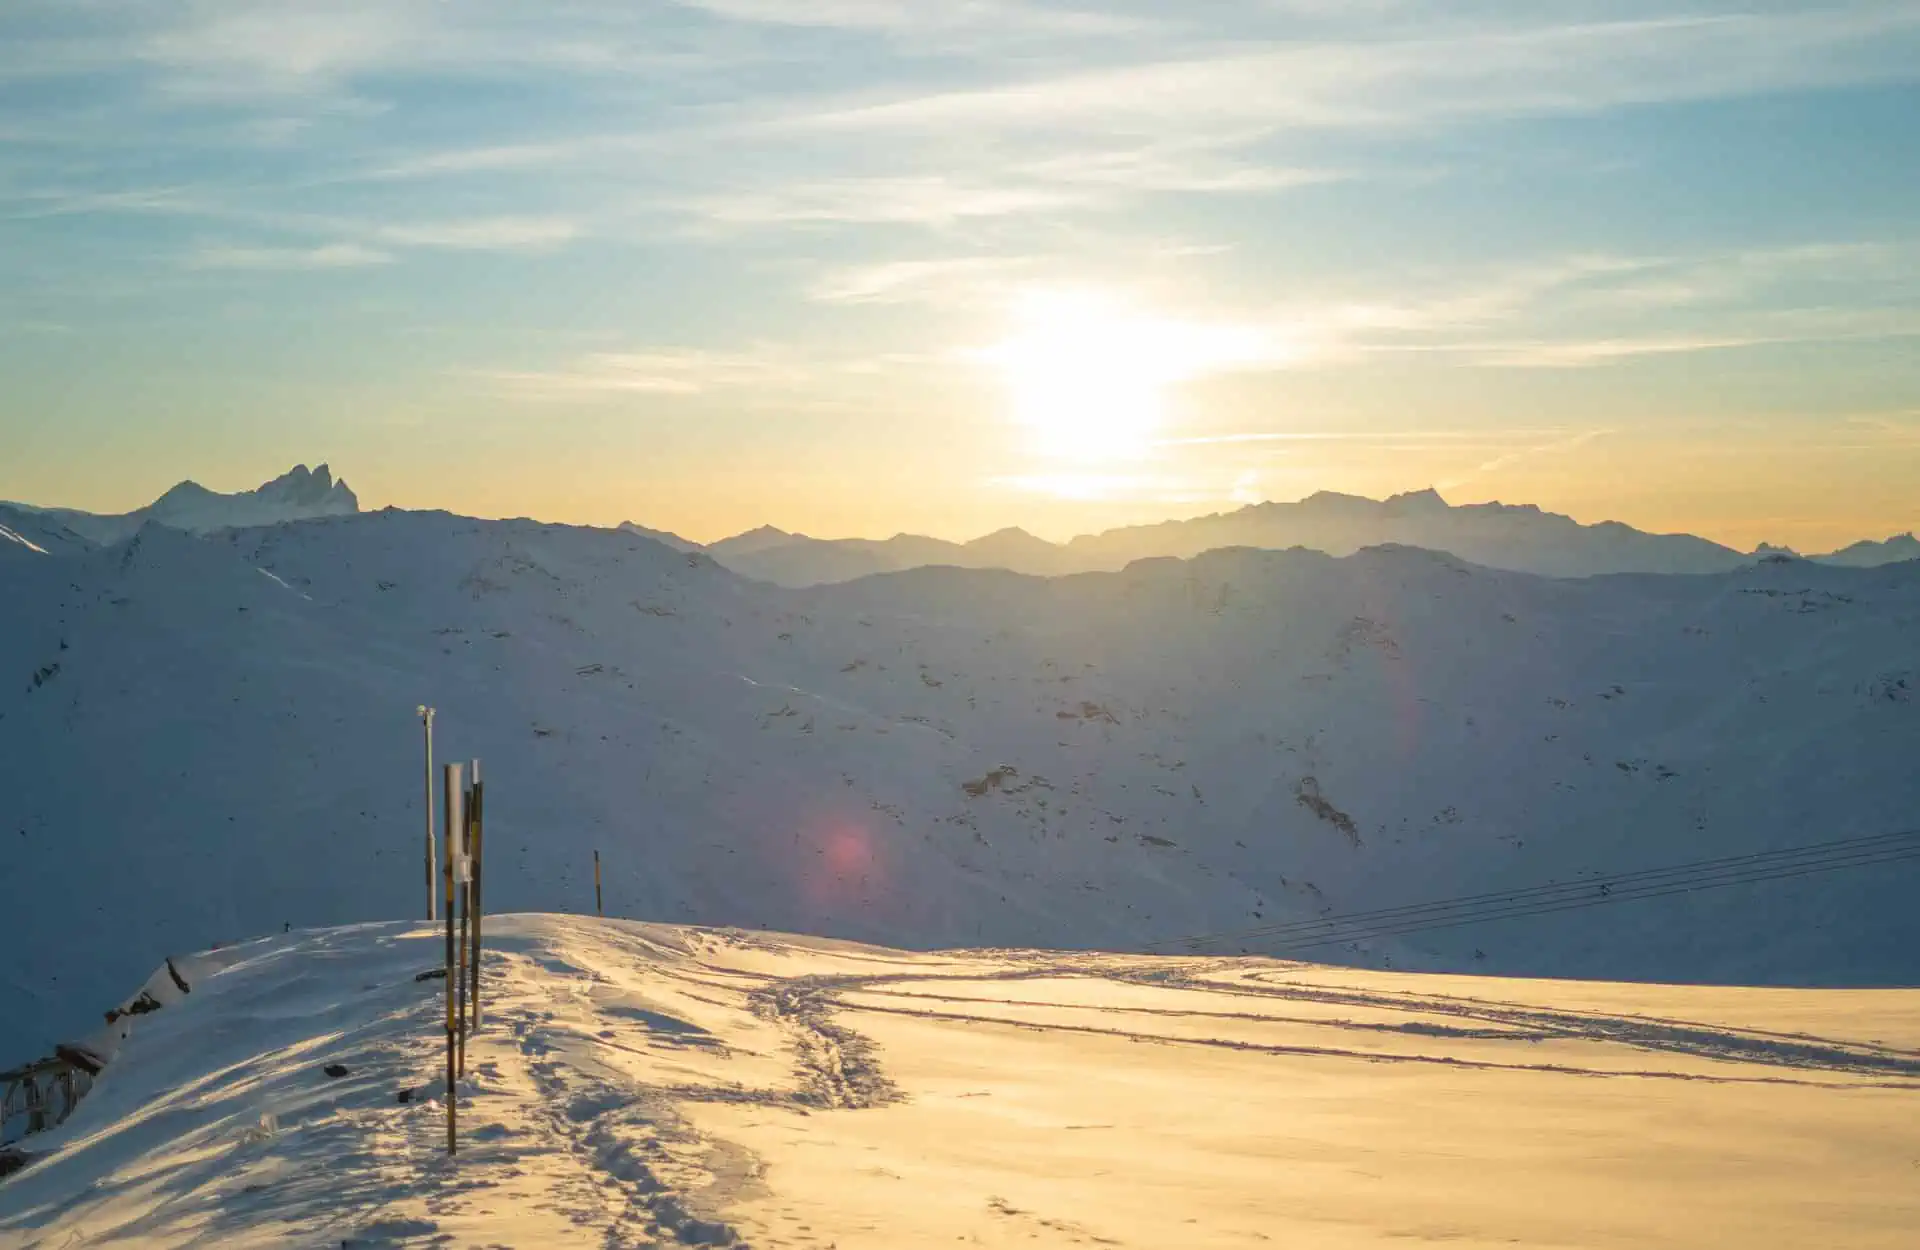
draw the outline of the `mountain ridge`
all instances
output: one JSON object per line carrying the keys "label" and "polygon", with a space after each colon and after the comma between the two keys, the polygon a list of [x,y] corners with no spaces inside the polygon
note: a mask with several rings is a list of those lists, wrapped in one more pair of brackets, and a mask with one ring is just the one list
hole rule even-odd
{"label": "mountain ridge", "polygon": [[[765,585],[632,532],[389,510],[197,536],[153,523],[118,548],[0,563],[0,644],[32,676],[0,685],[0,781],[9,797],[8,855],[28,881],[84,874],[87,900],[19,895],[0,1059],[62,1039],[162,955],[273,930],[417,913],[420,887],[419,702],[435,705],[439,756],[489,764],[489,896],[500,910],[584,909],[599,849],[609,910],[667,921],[779,928],[911,946],[1027,945],[1127,949],[1172,938],[1905,828],[1920,801],[1918,671],[1905,625],[1920,608],[1920,564],[1857,570],[1795,561],[1695,577],[1540,578],[1402,546],[1347,555],[1234,548],[1064,577],[931,567],[796,591]],[[1909,984],[1920,939],[1911,871],[1885,869],[1779,888],[1806,922],[1787,928],[1740,890],[1644,908],[1603,931],[1570,917],[1328,950],[1339,961],[1532,975]]]}
{"label": "mountain ridge", "polygon": [[253,489],[229,494],[214,491],[189,478],[173,485],[147,506],[123,514],[99,514],[76,509],[11,503],[2,506],[43,516],[90,542],[106,547],[127,540],[150,521],[196,534],[310,518],[359,513],[359,500],[343,478],[336,480],[325,462],[311,470],[303,463]]}

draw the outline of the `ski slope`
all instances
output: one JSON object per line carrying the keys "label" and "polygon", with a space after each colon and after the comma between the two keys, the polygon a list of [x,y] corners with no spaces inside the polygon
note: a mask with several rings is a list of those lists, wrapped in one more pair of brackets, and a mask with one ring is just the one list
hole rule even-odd
{"label": "ski slope", "polygon": [[0,1245],[16,1250],[109,1246],[693,1245],[890,1250],[905,1246],[1353,1247],[1410,1244],[1862,1250],[1908,1248],[1920,1224],[1920,991],[1744,990],[1395,974],[1253,960],[1181,960],[1017,950],[917,954],[814,939],[525,914],[490,922],[485,1026],[470,1042],[456,1158],[445,1157],[441,989],[413,977],[441,961],[436,927],[394,923],[280,935],[212,954],[191,996],[139,1021],[121,1056],[67,1125],[37,1141],[49,1154],[0,1186]]}
{"label": "ski slope", "polygon": [[[164,955],[299,928],[422,913],[419,702],[436,705],[440,759],[483,757],[489,766],[490,896],[502,910],[570,910],[590,906],[592,852],[601,851],[609,912],[653,920],[818,933],[902,947],[999,946],[1134,949],[1161,941],[1897,830],[1920,825],[1920,564],[1861,570],[1772,561],[1722,574],[1556,580],[1490,570],[1415,548],[1375,548],[1352,555],[1234,550],[1056,579],[933,568],[797,592],[764,585],[631,533],[389,510],[200,537],[154,525],[117,548],[0,561],[0,646],[15,674],[0,689],[0,793],[6,793],[9,959],[0,971],[0,1063],[24,1060],[86,1030]],[[1562,977],[1819,985],[1905,985],[1920,972],[1919,870],[1907,863],[1332,947],[1314,956],[1372,966]]]}

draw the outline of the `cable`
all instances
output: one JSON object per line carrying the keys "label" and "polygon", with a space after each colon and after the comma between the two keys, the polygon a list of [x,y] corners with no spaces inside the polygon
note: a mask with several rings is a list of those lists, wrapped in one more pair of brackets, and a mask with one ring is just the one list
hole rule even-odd
{"label": "cable", "polygon": [[1781,879],[1920,856],[1920,847],[1890,846],[1788,863],[1752,864],[1730,870],[1672,876],[1666,879],[1615,886],[1610,878],[1595,878],[1545,894],[1533,890],[1527,898],[1496,897],[1467,906],[1432,904],[1407,911],[1419,914],[1377,916],[1365,913],[1300,924],[1275,933],[1265,929],[1191,937],[1160,945],[1182,944],[1193,947],[1226,940],[1268,939],[1267,945],[1293,947],[1449,927],[1486,920],[1538,914],[1766,880]]}
{"label": "cable", "polygon": [[1179,946],[1191,949],[1227,941],[1259,940],[1266,949],[1294,949],[1541,914],[1767,880],[1773,880],[1920,857],[1920,828],[1693,862],[1662,868],[1587,878],[1571,882],[1478,894],[1444,900],[1160,941],[1149,945],[1150,950]]}
{"label": "cable", "polygon": [[1381,909],[1315,920],[1268,925],[1235,932],[1246,935],[1282,935],[1296,929],[1308,929],[1331,923],[1350,923],[1403,916],[1487,902],[1499,902],[1580,891],[1603,885],[1621,886],[1753,864],[1800,862],[1882,846],[1898,846],[1920,839],[1920,829],[1897,832],[1686,863],[1665,868],[1586,878],[1564,883],[1464,896],[1443,901]]}
{"label": "cable", "polygon": [[1640,899],[1646,899],[1763,881],[1787,879],[1853,867],[1920,859],[1920,847],[1907,852],[1786,870],[1673,885],[1665,889],[1626,894],[1603,895],[1549,905],[1485,912],[1464,916],[1369,930],[1349,931],[1320,937],[1286,941],[1280,948],[1291,950],[1462,926],[1496,920],[1528,917]]}
{"label": "cable", "polygon": [[1279,936],[1278,941],[1260,933],[1229,933],[1192,937],[1156,945],[1184,945],[1191,949],[1231,940],[1259,940],[1269,949],[1297,949],[1535,915],[1762,881],[1792,878],[1835,870],[1920,858],[1920,847],[1876,854],[1833,858],[1804,864],[1763,866],[1734,874],[1704,875],[1621,890],[1600,890],[1583,897],[1560,896],[1511,904],[1496,903],[1436,912],[1425,916],[1365,924],[1331,918],[1321,930]]}

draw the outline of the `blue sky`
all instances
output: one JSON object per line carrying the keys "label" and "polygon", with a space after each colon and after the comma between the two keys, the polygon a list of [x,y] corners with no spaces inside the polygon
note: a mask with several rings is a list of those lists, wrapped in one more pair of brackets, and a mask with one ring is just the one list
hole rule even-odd
{"label": "blue sky", "polygon": [[1294,0],[1083,5],[1024,0],[690,0],[686,3],[137,4],[15,1],[0,23],[0,498],[132,508],[183,476],[233,490],[301,461],[330,460],[370,502],[606,523],[629,517],[705,539],[766,521],[823,534],[976,533],[1015,522],[1052,535],[1336,488],[1376,494],[1437,483],[1454,500],[1499,498],[1734,540],[1829,545],[1920,524],[1920,7],[1910,3],[1695,5]]}

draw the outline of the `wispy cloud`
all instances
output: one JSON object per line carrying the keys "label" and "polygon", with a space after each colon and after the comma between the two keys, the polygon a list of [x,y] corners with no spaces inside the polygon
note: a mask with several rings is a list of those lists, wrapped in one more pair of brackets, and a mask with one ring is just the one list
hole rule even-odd
{"label": "wispy cloud", "polygon": [[321,270],[355,268],[389,263],[393,259],[390,254],[355,243],[334,243],[310,247],[271,247],[211,246],[198,249],[187,260],[192,267],[209,269],[260,270]]}
{"label": "wispy cloud", "polygon": [[907,0],[679,0],[688,7],[730,20],[796,27],[825,27],[933,37],[980,30],[1000,35],[1040,33],[1074,35],[1138,33],[1161,25],[1143,16],[1101,12],[1095,7],[999,0],[950,0],[934,6]]}
{"label": "wispy cloud", "polygon": [[219,8],[194,5],[187,21],[158,28],[137,45],[137,56],[150,63],[180,72],[167,82],[171,91],[199,96],[309,91],[345,75],[401,61],[428,36],[419,6],[398,3],[389,5],[347,4],[320,10],[282,4]]}
{"label": "wispy cloud", "polygon": [[1501,471],[1525,460],[1574,450],[1595,440],[1616,433],[1612,428],[1593,428],[1566,436],[1514,449],[1481,463],[1468,473],[1434,483],[1441,490],[1454,489],[1480,477]]}
{"label": "wispy cloud", "polygon": [[1797,343],[1910,337],[1920,332],[1920,271],[1913,243],[1854,239],[1690,255],[1577,254],[1472,273],[1398,275],[1397,290],[1350,292],[1292,303],[1275,315],[1294,324],[1311,360],[1322,365],[1355,364],[1380,356],[1428,357],[1474,367],[1541,369],[1589,368],[1640,358]]}
{"label": "wispy cloud", "polygon": [[[1154,445],[1164,447],[1210,446],[1255,443],[1333,442],[1394,443],[1414,439],[1445,443],[1456,441],[1469,442],[1488,439],[1489,430],[1481,429],[1419,429],[1397,430],[1333,429],[1244,432],[1160,439]],[[1503,428],[1498,431],[1502,438],[1563,435],[1566,431],[1560,427],[1536,428]]]}
{"label": "wispy cloud", "polygon": [[371,233],[382,241],[397,246],[476,251],[542,251],[554,248],[578,238],[582,232],[580,224],[569,218],[516,216],[386,225],[371,227]]}
{"label": "wispy cloud", "polygon": [[1025,256],[979,256],[889,262],[840,270],[821,278],[808,293],[817,302],[855,304],[964,303],[1005,296],[1011,278],[1032,268],[1038,258]]}
{"label": "wispy cloud", "polygon": [[488,371],[475,374],[508,398],[533,401],[584,401],[638,395],[691,396],[715,391],[799,387],[811,380],[814,373],[793,350],[771,345],[760,345],[736,352],[689,348],[661,348],[627,352],[590,353],[563,368],[547,371]]}
{"label": "wispy cloud", "polygon": [[1919,73],[1909,58],[1920,15],[1904,3],[1869,3],[1771,14],[1742,13],[1604,22],[1483,24],[1438,36],[1229,44],[1223,51],[1029,79],[983,87],[849,103],[791,117],[790,126],[868,131],[985,128],[1047,129],[1181,128],[1200,130],[1232,124],[1271,129],[1423,124],[1471,116],[1576,112],[1663,101],[1712,98],[1875,79],[1910,79]]}
{"label": "wispy cloud", "polygon": [[936,175],[888,177],[855,177],[769,185],[760,189],[698,198],[687,204],[699,218],[722,225],[803,224],[807,223],[949,225],[971,218],[990,218],[1052,210],[1091,202],[1091,196],[1058,188],[973,183]]}

